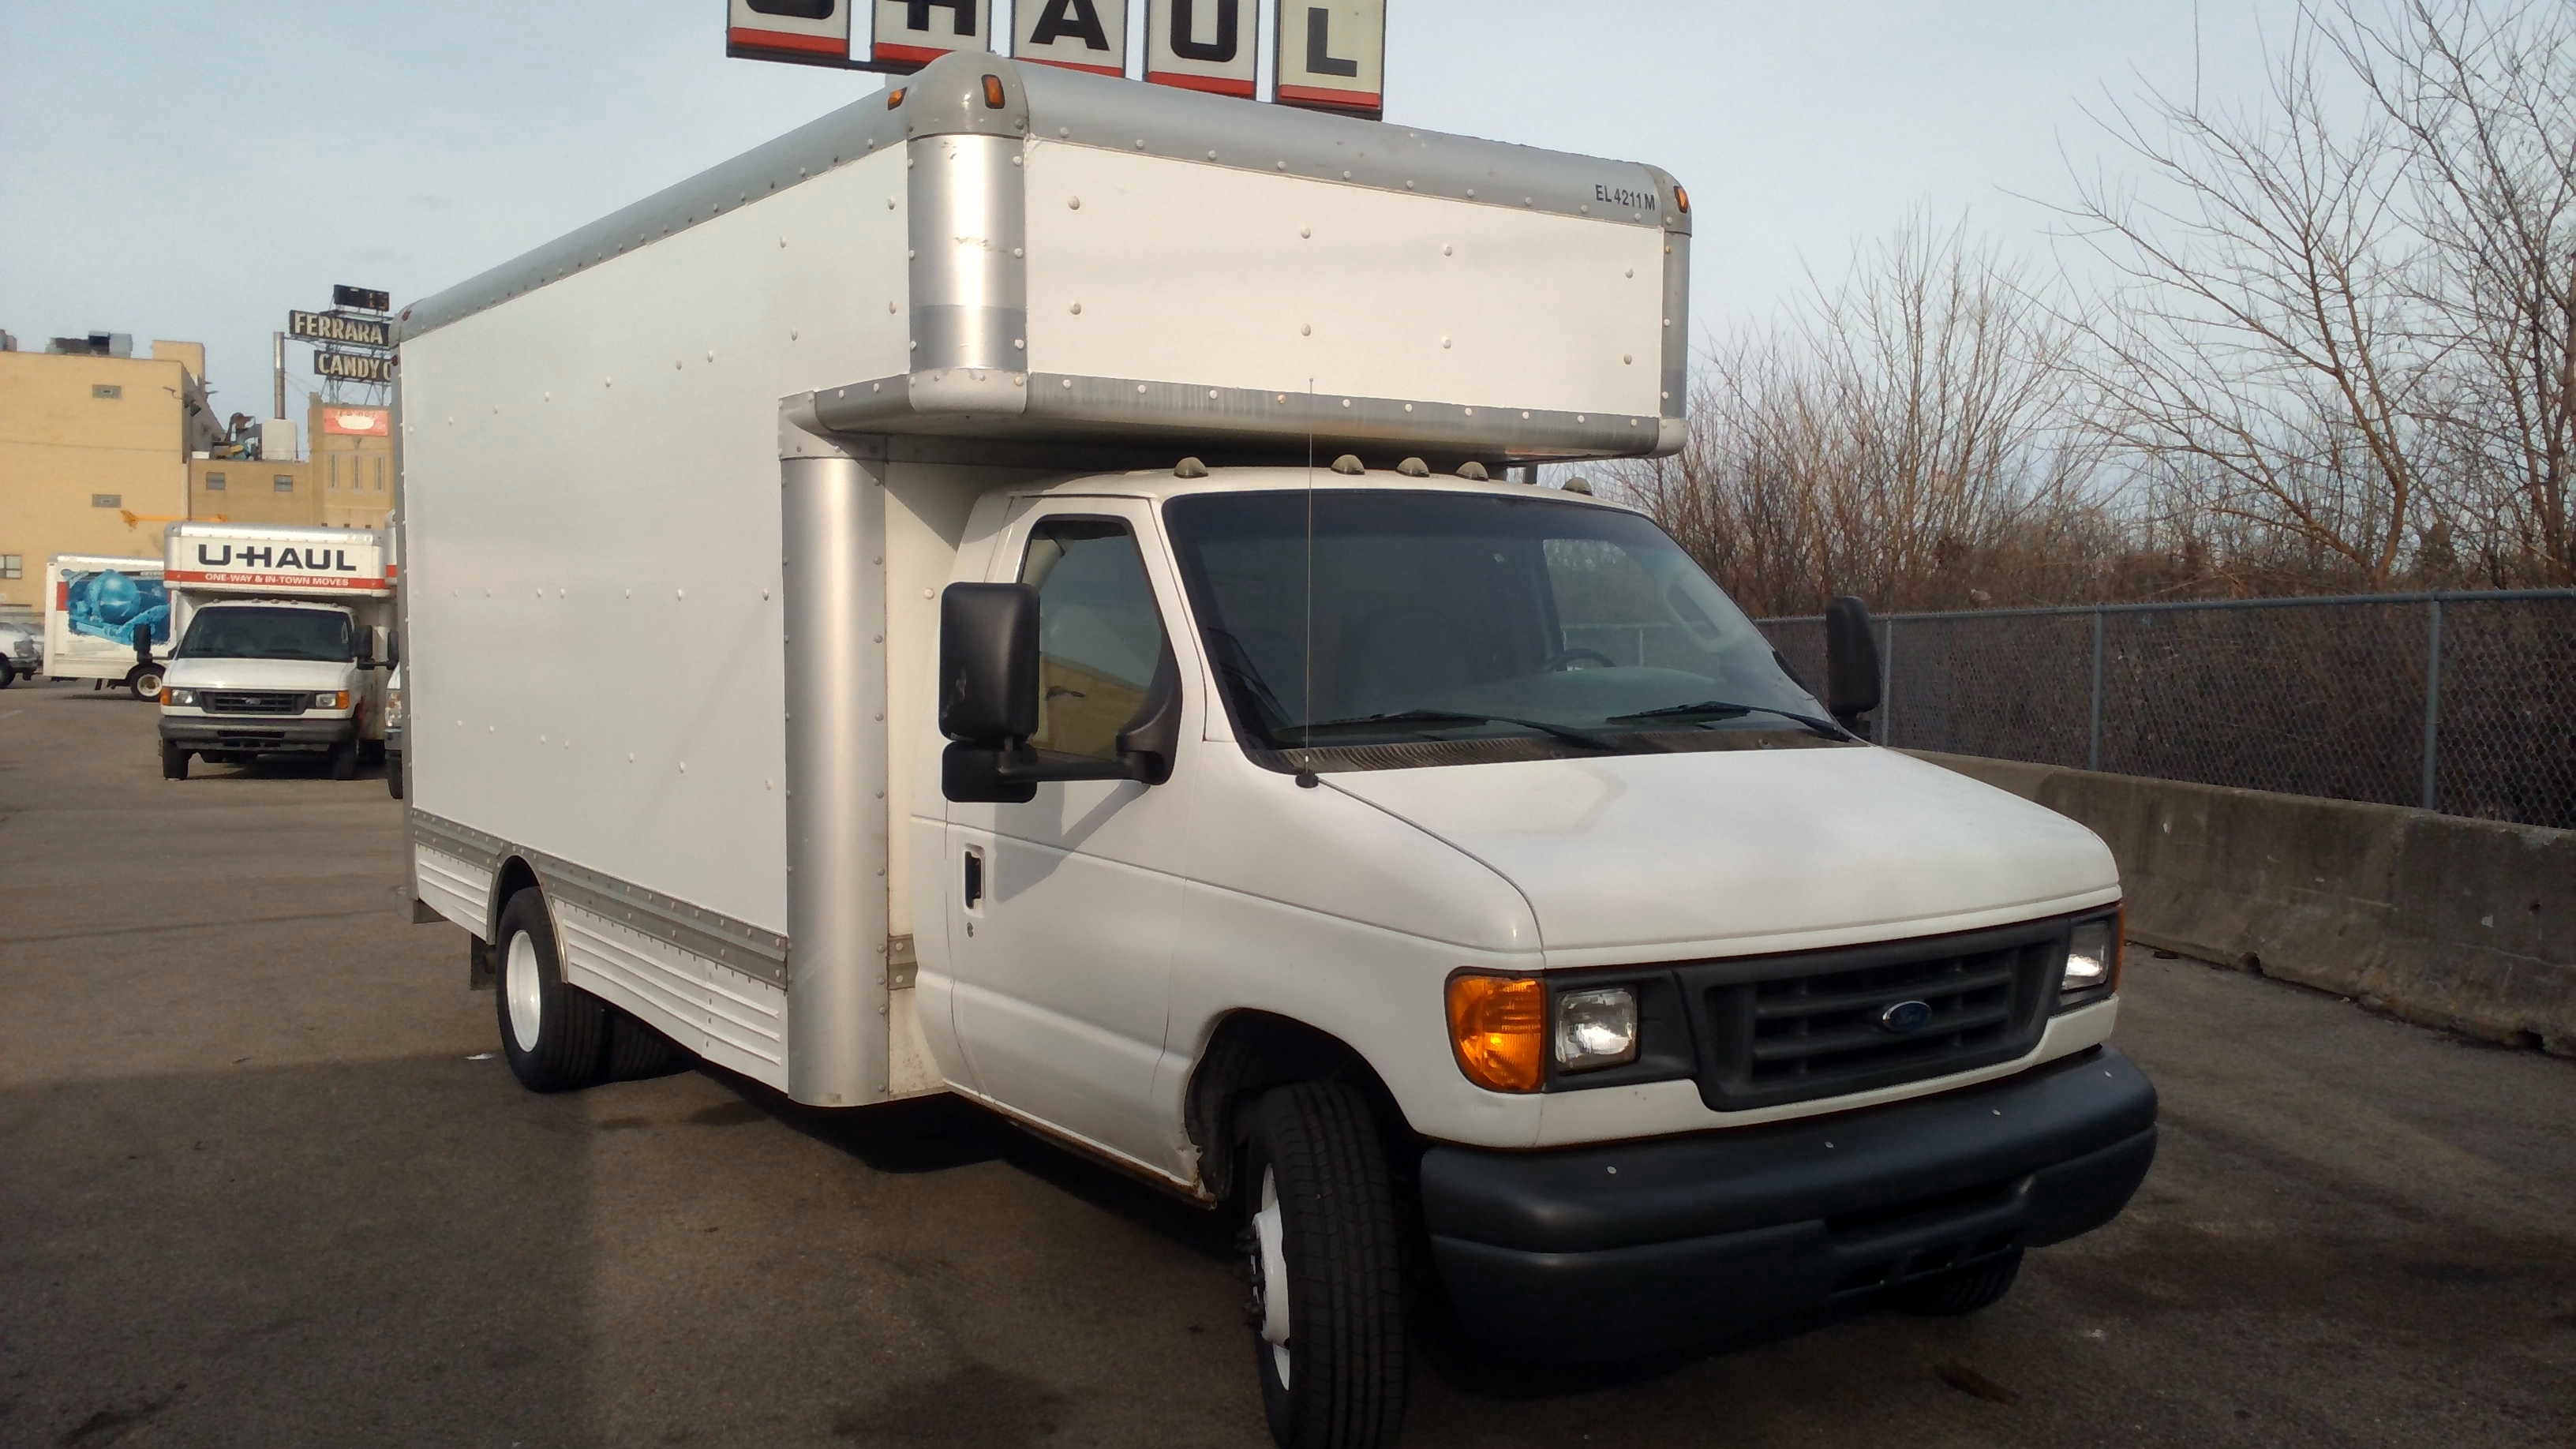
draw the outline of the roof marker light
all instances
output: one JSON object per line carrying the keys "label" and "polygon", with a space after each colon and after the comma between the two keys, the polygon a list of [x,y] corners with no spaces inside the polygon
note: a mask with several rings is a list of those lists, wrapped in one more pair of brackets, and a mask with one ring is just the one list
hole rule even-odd
{"label": "roof marker light", "polygon": [[1003,83],[999,75],[987,74],[982,79],[984,101],[988,108],[1000,110],[1006,105],[1006,97]]}

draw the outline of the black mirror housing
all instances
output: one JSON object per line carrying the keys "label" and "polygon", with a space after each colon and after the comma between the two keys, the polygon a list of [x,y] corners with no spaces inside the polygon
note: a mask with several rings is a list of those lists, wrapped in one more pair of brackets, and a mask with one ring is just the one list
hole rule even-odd
{"label": "black mirror housing", "polygon": [[1837,723],[1866,737],[1867,731],[1860,726],[1860,718],[1878,709],[1881,703],[1881,662],[1867,607],[1858,597],[1840,596],[1830,601],[1825,612],[1827,707]]}
{"label": "black mirror housing", "polygon": [[361,625],[357,631],[355,642],[355,662],[361,670],[373,669],[376,664],[372,630]]}
{"label": "black mirror housing", "polygon": [[942,595],[939,667],[938,722],[943,735],[952,740],[991,747],[1014,747],[1035,734],[1039,726],[1038,595],[1033,587],[1015,583],[965,583],[949,585]]}
{"label": "black mirror housing", "polygon": [[132,629],[130,639],[139,661],[149,662],[152,640],[151,626],[145,622],[138,622]]}

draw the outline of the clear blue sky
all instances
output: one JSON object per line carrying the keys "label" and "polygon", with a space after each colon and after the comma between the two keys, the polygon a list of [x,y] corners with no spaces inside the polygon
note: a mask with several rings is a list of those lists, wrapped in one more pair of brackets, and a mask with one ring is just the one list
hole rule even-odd
{"label": "clear blue sky", "polygon": [[[722,0],[444,0],[407,4],[5,0],[0,6],[0,325],[39,349],[47,336],[96,329],[206,341],[221,411],[266,411],[269,335],[290,307],[325,307],[335,280],[419,298],[884,84],[881,77],[724,59]],[[2046,214],[2009,193],[2063,193],[2065,153],[2090,168],[2104,149],[2078,106],[2152,82],[2189,91],[2193,76],[2194,0],[1983,0],[1971,5],[1869,0],[1752,4],[1689,0],[1389,0],[1388,116],[1399,123],[1662,164],[1692,189],[1697,215],[1695,305],[1702,322],[1768,312],[1812,264],[1825,272],[1916,205],[1958,214],[2038,254]],[[2286,33],[2292,0],[2200,0],[2201,86],[2214,99],[2258,86],[2260,35]],[[307,349],[289,344],[291,387],[309,385]]]}

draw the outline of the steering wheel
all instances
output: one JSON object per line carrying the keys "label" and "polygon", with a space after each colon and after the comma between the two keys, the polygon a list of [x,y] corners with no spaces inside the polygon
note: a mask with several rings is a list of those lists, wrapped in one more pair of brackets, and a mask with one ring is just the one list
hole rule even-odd
{"label": "steering wheel", "polygon": [[1546,661],[1541,672],[1557,672],[1565,670],[1574,662],[1585,659],[1594,660],[1604,667],[1617,667],[1615,660],[1600,651],[1588,648],[1568,648],[1559,651]]}

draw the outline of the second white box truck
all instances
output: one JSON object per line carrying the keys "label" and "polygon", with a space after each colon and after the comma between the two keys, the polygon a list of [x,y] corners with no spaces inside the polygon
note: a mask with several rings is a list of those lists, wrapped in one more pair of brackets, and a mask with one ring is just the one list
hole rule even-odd
{"label": "second white box truck", "polygon": [[386,733],[385,676],[394,647],[396,579],[380,531],[320,527],[182,522],[167,530],[165,571],[177,643],[160,683],[160,755],[165,778],[186,779],[191,759],[240,764],[275,755],[318,756],[336,779],[353,779],[359,764],[383,758]]}
{"label": "second white box truck", "polygon": [[[1877,1305],[1962,1313],[2001,1297],[2025,1252],[2108,1222],[2149,1168],[2155,1094],[2107,1041],[2118,1007],[2120,886],[2108,850],[2069,820],[1859,737],[1875,688],[1864,617],[1840,611],[1833,678],[1820,700],[1652,520],[1609,502],[1497,481],[1508,464],[1669,452],[1681,438],[1690,209],[1656,169],[1248,104],[974,56],[957,58],[405,311],[399,365],[409,805],[416,899],[472,934],[512,1071],[538,1091],[594,1082],[643,1030],[806,1103],[844,1108],[950,1091],[1242,1222],[1259,1392],[1282,1445],[1388,1443],[1403,1412],[1410,1310],[1429,1303],[1499,1355],[1584,1357],[1669,1348]],[[1622,663],[1593,641],[1654,628],[1658,664]]]}

